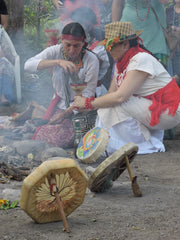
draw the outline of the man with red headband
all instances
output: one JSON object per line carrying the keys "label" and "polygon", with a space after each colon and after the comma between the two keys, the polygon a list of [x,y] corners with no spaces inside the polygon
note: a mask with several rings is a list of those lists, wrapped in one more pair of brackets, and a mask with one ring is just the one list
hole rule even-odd
{"label": "man with red headband", "polygon": [[55,93],[54,97],[44,117],[44,119],[50,120],[49,124],[42,126],[36,130],[33,139],[45,141],[51,145],[65,148],[73,146],[74,136],[74,132],[72,122],[69,118],[63,118],[63,123],[60,117],[65,113],[63,116],[69,116],[72,111],[71,105],[76,94],[69,85],[73,83],[86,83],[86,88],[82,91],[82,96],[87,97],[91,97],[95,95],[97,85],[99,66],[99,62],[96,55],[86,49],[86,35],[84,29],[79,23],[74,22],[68,24],[63,28],[61,38],[61,44],[55,45],[47,48],[37,55],[29,59],[25,63],[25,70],[31,73],[34,73],[44,69],[51,68],[52,70],[52,80]]}

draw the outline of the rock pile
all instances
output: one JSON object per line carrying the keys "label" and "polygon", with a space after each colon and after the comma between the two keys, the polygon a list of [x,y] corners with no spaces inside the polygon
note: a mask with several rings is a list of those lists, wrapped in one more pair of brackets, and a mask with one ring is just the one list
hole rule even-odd
{"label": "rock pile", "polygon": [[[64,149],[56,147],[52,147],[47,144],[48,143],[32,140],[24,140],[18,141],[10,139],[5,136],[1,136],[0,139],[0,173],[4,175],[10,173],[12,179],[12,175],[13,170],[18,175],[23,175],[23,171],[30,170],[38,166],[44,161],[45,161],[50,158],[55,157],[70,157],[70,155]],[[19,181],[23,179],[19,176]],[[15,180],[18,180],[17,176]],[[6,173],[5,170],[2,169],[6,169]]]}

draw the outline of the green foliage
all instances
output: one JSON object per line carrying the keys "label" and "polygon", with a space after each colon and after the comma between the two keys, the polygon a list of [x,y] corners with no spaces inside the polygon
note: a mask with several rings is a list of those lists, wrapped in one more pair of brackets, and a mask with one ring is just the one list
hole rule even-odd
{"label": "green foliage", "polygon": [[0,209],[3,210],[7,210],[13,208],[15,208],[17,206],[18,202],[18,200],[17,200],[12,203],[11,204],[10,200],[8,200],[0,206]]}
{"label": "green foliage", "polygon": [[[55,8],[53,3],[52,0],[24,0],[24,25],[25,41],[27,45],[30,45],[32,49],[36,49],[37,51],[41,50],[45,46],[47,39],[44,33],[44,29],[48,27],[49,29],[54,23],[54,21],[57,21],[57,16],[55,13]],[[58,19],[59,21],[59,17],[58,15]]]}

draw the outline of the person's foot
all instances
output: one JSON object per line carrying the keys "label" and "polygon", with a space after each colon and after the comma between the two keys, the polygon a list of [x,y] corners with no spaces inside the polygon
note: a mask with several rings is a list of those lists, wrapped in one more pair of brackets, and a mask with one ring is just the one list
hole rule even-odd
{"label": "person's foot", "polygon": [[10,106],[10,102],[8,101],[4,95],[2,95],[1,98],[0,106]]}

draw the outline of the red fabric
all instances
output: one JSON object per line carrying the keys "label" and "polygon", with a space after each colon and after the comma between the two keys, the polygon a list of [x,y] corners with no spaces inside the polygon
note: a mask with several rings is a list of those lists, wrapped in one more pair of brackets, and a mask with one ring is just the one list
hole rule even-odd
{"label": "red fabric", "polygon": [[60,38],[56,37],[57,36],[53,36],[49,39],[51,40],[48,40],[47,45],[50,46],[58,44]]}
{"label": "red fabric", "polygon": [[56,92],[55,95],[54,99],[51,100],[53,101],[51,101],[49,106],[44,116],[43,115],[43,119],[48,119],[49,121],[54,111],[56,106],[60,99],[60,98],[57,94]]}
{"label": "red fabric", "polygon": [[[55,125],[48,124],[41,126],[39,126],[34,134],[32,139],[40,141],[44,141],[48,143],[50,145],[56,147],[60,147],[65,148],[72,147],[74,142],[75,133],[74,132],[74,128],[71,120],[67,118],[68,119],[64,119],[60,124],[53,124]],[[65,110],[62,110],[58,109],[55,113],[55,114]]]}
{"label": "red fabric", "polygon": [[62,123],[61,124],[51,125],[49,124],[41,126],[38,130],[34,136],[34,139],[40,141],[44,141],[50,145],[55,147],[68,148],[73,147],[75,134],[74,131],[73,124],[72,126],[72,121],[69,119],[64,119]]}
{"label": "red fabric", "polygon": [[123,72],[127,67],[131,58],[137,54],[141,52],[145,52],[150,54],[149,52],[143,49],[138,46],[136,47],[131,47],[125,54],[121,60],[116,63],[116,64],[118,71],[119,74]]}
{"label": "red fabric", "polygon": [[[50,120],[51,116],[52,116],[58,102],[59,102],[60,98],[57,94],[56,92],[55,95],[54,100],[53,98],[44,116],[43,115],[43,119],[45,119]],[[32,139],[36,139],[36,136],[38,132],[41,128],[43,126],[38,126],[40,127],[37,127],[35,132],[32,138]]]}
{"label": "red fabric", "polygon": [[173,78],[171,82],[169,83],[164,87],[158,90],[158,91],[151,95],[145,96],[145,98],[152,100],[152,103],[149,109],[151,112],[151,117],[150,126],[154,126],[159,123],[159,118],[161,114],[162,113],[168,109],[170,109],[169,110],[168,114],[173,116],[175,115],[180,102],[180,89],[177,84],[174,78]]}
{"label": "red fabric", "polygon": [[93,50],[97,45],[99,42],[100,41],[96,41],[94,42],[93,42],[89,48],[92,52]]}

